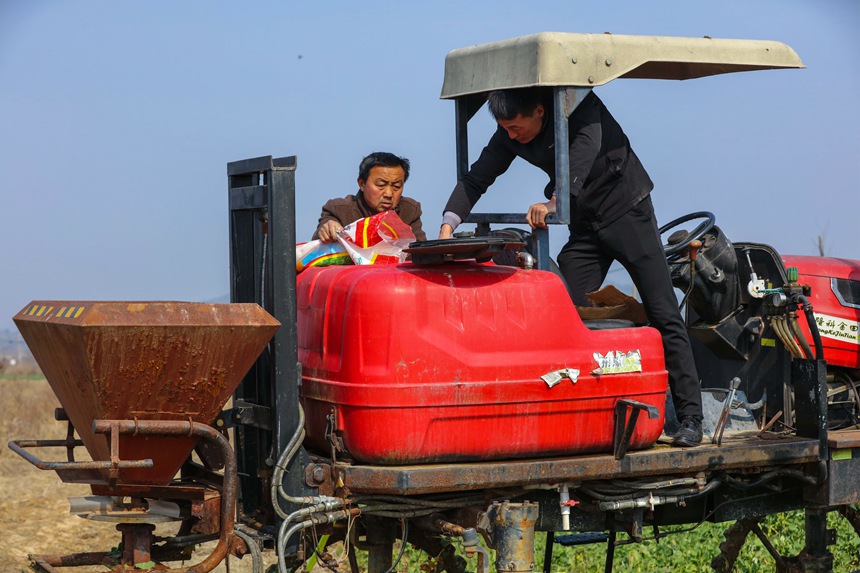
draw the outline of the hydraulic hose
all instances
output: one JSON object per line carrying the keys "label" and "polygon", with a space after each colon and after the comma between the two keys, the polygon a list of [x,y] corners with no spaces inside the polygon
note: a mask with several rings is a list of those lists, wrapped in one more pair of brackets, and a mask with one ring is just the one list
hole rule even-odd
{"label": "hydraulic hose", "polygon": [[308,516],[316,513],[328,511],[342,507],[345,503],[345,500],[338,498],[334,498],[312,506],[302,508],[293,512],[284,519],[284,522],[288,524],[291,523],[299,518]]}
{"label": "hydraulic hose", "polygon": [[237,529],[234,529],[233,534],[243,540],[248,548],[251,556],[252,567],[252,573],[263,573],[263,558],[261,550],[256,541],[249,535]]}
{"label": "hydraulic hose", "polygon": [[799,480],[805,483],[813,485],[819,485],[819,479],[808,475],[801,471],[788,468],[765,473],[757,480],[748,482],[727,476],[725,481],[729,486],[741,489],[752,489],[780,477],[788,477]]}
{"label": "hydraulic hose", "polygon": [[607,501],[603,501],[598,504],[599,509],[603,511],[613,511],[643,507],[652,507],[658,505],[663,505],[673,503],[679,503],[688,500],[700,497],[716,489],[722,482],[722,478],[716,478],[712,480],[699,491],[687,494],[673,495],[665,495],[655,496],[649,492],[648,497],[641,497],[627,500]]}
{"label": "hydraulic hose", "polygon": [[285,560],[285,547],[292,536],[305,529],[318,525],[334,522],[358,514],[358,510],[353,509],[351,510],[344,510],[318,515],[311,515],[309,519],[301,522],[295,525],[288,530],[286,528],[289,522],[284,521],[279,528],[277,553],[278,557],[278,567],[279,573],[290,573]]}
{"label": "hydraulic hose", "polygon": [[409,531],[409,523],[407,519],[403,518],[402,521],[402,535],[399,553],[393,564],[389,567],[385,573],[392,573],[400,562],[404,554],[407,542]]}
{"label": "hydraulic hose", "polygon": [[784,317],[780,316],[775,316],[771,318],[771,324],[775,332],[780,340],[789,351],[794,358],[803,358],[803,352],[786,326]]}
{"label": "hydraulic hose", "polygon": [[470,496],[439,500],[435,500],[389,495],[361,495],[354,498],[357,503],[364,503],[368,504],[376,502],[399,503],[414,506],[456,509],[461,508],[473,503],[479,503],[485,500],[483,496]]}
{"label": "hydraulic hose", "polygon": [[[280,507],[278,494],[282,489],[282,484],[283,474],[292,458],[298,450],[304,438],[305,431],[304,429],[305,415],[300,402],[298,405],[298,423],[295,432],[281,454],[275,466],[272,479],[271,488],[271,497],[274,508],[279,517],[283,519],[287,517],[285,513]],[[305,503],[303,500],[297,503]],[[286,491],[284,495],[286,498]]]}
{"label": "hydraulic hose", "polygon": [[813,353],[806,338],[800,329],[796,316],[792,313],[787,320],[792,332],[804,351],[805,357],[810,360],[814,358]]}
{"label": "hydraulic hose", "polygon": [[807,297],[800,295],[797,299],[803,303],[803,310],[814,341],[815,349],[815,357],[820,360],[823,359],[823,345],[818,327],[814,317],[813,308]]}
{"label": "hydraulic hose", "polygon": [[297,428],[277,462],[273,473],[270,493],[274,510],[281,519],[288,519],[287,515],[280,506],[280,498],[291,503],[307,505],[318,504],[312,511],[324,511],[343,505],[343,500],[328,496],[307,496],[297,497],[289,495],[283,488],[283,475],[293,458],[300,448],[305,435],[304,423],[305,415],[301,404],[298,405],[299,416]]}

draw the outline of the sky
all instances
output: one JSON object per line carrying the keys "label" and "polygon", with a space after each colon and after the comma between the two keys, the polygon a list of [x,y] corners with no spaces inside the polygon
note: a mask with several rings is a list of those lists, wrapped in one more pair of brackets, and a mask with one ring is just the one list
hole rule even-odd
{"label": "sky", "polygon": [[[355,192],[358,162],[368,152],[384,150],[409,158],[413,166],[405,194],[422,202],[424,226],[433,237],[455,178],[453,102],[439,99],[446,53],[457,48],[546,31],[780,40],[795,49],[808,68],[733,74],[687,81],[620,80],[595,89],[626,132],[656,186],[652,195],[660,224],[692,211],[710,210],[731,240],[768,243],[784,254],[818,254],[820,236],[826,255],[860,260],[860,104],[860,3],[848,0],[592,1],[348,1],[90,0],[0,0],[0,330],[14,328],[11,317],[33,300],[216,300],[229,293],[227,162],[259,156],[297,156],[297,232],[299,240],[309,240],[325,200]],[[478,204],[476,211],[522,212],[542,198],[546,175],[517,161]],[[474,161],[495,126],[483,109],[470,123],[470,158]],[[551,231],[554,254],[566,240],[566,228]]]}

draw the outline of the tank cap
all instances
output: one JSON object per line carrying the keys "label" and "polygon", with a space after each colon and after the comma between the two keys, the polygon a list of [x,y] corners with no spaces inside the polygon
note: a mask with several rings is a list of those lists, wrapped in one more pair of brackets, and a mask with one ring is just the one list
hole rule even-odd
{"label": "tank cap", "polygon": [[786,269],[787,280],[791,283],[796,283],[799,278],[799,273],[797,267],[792,266]]}

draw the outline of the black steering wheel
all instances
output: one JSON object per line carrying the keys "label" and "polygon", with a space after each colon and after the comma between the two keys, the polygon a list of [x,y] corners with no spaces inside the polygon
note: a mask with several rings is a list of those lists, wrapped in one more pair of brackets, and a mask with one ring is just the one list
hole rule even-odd
{"label": "black steering wheel", "polygon": [[675,244],[667,243],[663,244],[664,253],[668,257],[680,254],[683,251],[688,248],[690,242],[694,240],[701,240],[706,234],[712,230],[715,224],[715,217],[713,213],[705,211],[695,212],[682,216],[659,228],[660,236],[684,223],[697,219],[706,219],[684,238]]}

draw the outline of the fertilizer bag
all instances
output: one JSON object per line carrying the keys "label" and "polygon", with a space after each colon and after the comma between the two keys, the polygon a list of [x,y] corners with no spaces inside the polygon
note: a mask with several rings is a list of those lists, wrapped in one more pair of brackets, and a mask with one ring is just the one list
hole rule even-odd
{"label": "fertilizer bag", "polygon": [[354,263],[358,265],[379,264],[396,264],[404,261],[408,255],[402,251],[416,239],[410,226],[403,222],[395,211],[386,211],[358,220],[348,225],[338,232],[338,239]]}

